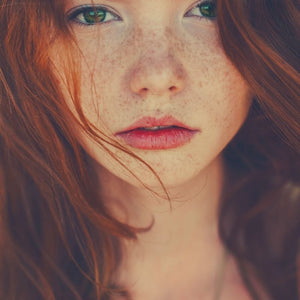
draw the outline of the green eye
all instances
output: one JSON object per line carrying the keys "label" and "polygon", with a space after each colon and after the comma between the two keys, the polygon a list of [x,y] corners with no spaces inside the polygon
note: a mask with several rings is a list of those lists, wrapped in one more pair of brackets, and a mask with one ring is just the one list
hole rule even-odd
{"label": "green eye", "polygon": [[207,3],[199,4],[198,7],[200,11],[201,14],[205,17],[211,18],[215,18],[216,17],[216,13],[217,9],[216,8],[216,4],[211,2],[212,3],[208,2]]}
{"label": "green eye", "polygon": [[116,20],[120,20],[120,19],[117,15],[106,8],[101,6],[87,6],[83,5],[85,6],[80,6],[76,8],[69,13],[68,20],[77,23],[81,25],[94,25],[106,23],[109,21]]}
{"label": "green eye", "polygon": [[106,17],[106,11],[100,9],[97,9],[88,11],[82,13],[82,18],[83,18],[85,23],[90,24],[100,23],[104,21]]}
{"label": "green eye", "polygon": [[214,0],[206,0],[208,1],[203,1],[195,6],[191,9],[184,15],[187,17],[195,17],[209,19],[215,19],[217,15],[217,8],[216,1]]}

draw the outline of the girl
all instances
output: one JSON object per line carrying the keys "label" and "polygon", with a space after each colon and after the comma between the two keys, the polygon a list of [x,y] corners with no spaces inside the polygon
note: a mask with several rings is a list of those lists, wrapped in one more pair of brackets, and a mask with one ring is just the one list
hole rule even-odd
{"label": "girl", "polygon": [[0,275],[1,299],[52,299],[112,299],[155,300],[204,299],[241,300],[256,299],[297,300],[299,295],[300,168],[300,59],[300,21],[298,0],[199,0],[154,1],[130,0],[2,0],[0,7],[0,156],[1,218]]}

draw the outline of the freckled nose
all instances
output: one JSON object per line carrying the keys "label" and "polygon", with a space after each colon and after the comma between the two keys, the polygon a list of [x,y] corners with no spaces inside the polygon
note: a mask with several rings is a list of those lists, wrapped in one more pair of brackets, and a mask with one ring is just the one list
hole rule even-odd
{"label": "freckled nose", "polygon": [[143,59],[133,68],[130,79],[130,88],[134,93],[144,97],[150,95],[168,96],[169,97],[174,95],[180,92],[184,89],[185,83],[185,79],[183,67],[173,58],[167,57],[169,58],[157,59],[155,57],[151,57],[147,59]]}

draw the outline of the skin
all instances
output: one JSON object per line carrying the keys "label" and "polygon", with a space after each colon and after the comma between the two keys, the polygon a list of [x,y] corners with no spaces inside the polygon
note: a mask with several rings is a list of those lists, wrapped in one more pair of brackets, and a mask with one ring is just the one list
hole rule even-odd
{"label": "skin", "polygon": [[[95,5],[108,5],[121,19],[90,26],[82,26],[75,22],[70,22],[81,52],[79,62],[81,66],[81,98],[83,111],[90,122],[114,141],[119,142],[150,165],[161,179],[168,191],[172,205],[172,210],[160,183],[150,170],[143,164],[122,151],[105,144],[136,176],[138,180],[125,168],[118,163],[102,147],[80,130],[76,130],[80,142],[92,158],[98,171],[102,198],[116,218],[133,226],[146,227],[154,221],[152,229],[140,235],[137,242],[123,241],[124,260],[115,276],[115,282],[130,288],[134,299],[158,300],[177,299],[214,299],[221,265],[224,260],[224,249],[219,239],[217,229],[217,209],[226,176],[222,155],[222,151],[238,131],[246,118],[251,104],[252,94],[247,84],[226,56],[219,41],[216,21],[203,17],[196,9],[193,16],[185,16],[199,3],[188,0],[154,0],[150,1],[130,0],[94,0]],[[190,142],[178,148],[166,150],[146,150],[134,149],[115,137],[115,133],[123,130],[143,116],[161,117],[171,115],[188,126],[200,130]],[[221,299],[251,299],[242,283],[233,259],[228,257],[225,269]],[[88,0],[67,0],[66,13],[78,5],[91,4]],[[62,75],[61,60],[55,55],[53,51],[53,63]],[[76,116],[76,111],[68,94],[65,90],[67,101]]]}

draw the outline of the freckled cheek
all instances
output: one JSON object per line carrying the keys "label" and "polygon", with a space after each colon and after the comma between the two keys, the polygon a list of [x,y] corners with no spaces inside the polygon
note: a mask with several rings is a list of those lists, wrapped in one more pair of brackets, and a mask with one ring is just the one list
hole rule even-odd
{"label": "freckled cheek", "polygon": [[81,47],[82,56],[81,59],[81,66],[83,73],[84,81],[88,87],[92,80],[93,80],[97,88],[103,90],[103,88],[112,84],[118,77],[122,69],[124,69],[124,63],[126,62],[126,58],[124,54],[124,48],[122,53],[119,48],[121,48],[122,40],[121,38],[112,33],[111,36],[106,34],[101,36],[101,42],[99,39],[95,41],[88,43],[85,42]]}
{"label": "freckled cheek", "polygon": [[235,69],[230,72],[228,72],[227,77],[215,75],[215,77],[210,77],[213,83],[205,88],[202,88],[201,108],[204,112],[206,116],[205,117],[210,128],[223,128],[230,129],[233,131],[240,127],[246,118],[252,102],[252,96],[249,88],[243,79],[239,75],[235,77]]}
{"label": "freckled cheek", "polygon": [[212,115],[211,119],[214,123],[215,130],[222,128],[230,133],[231,132],[236,132],[241,126],[244,122],[247,116],[249,110],[250,104],[250,100],[246,97],[241,99],[228,97],[227,99],[224,99],[223,103],[219,103],[221,104],[211,109]]}
{"label": "freckled cheek", "polygon": [[120,66],[116,59],[104,59],[98,57],[97,59],[93,60],[90,58],[89,60],[82,63],[82,74],[81,79],[82,93],[82,97],[83,101],[87,104],[89,102],[93,103],[97,102],[100,109],[113,102],[110,100],[114,94],[114,98],[117,90],[118,84],[118,76],[116,76],[120,71]]}

